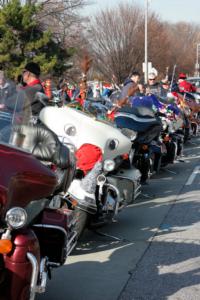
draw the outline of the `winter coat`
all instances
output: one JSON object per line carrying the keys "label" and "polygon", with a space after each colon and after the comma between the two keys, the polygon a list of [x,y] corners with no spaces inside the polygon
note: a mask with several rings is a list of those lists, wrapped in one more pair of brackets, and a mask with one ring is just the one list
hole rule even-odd
{"label": "winter coat", "polygon": [[40,80],[37,79],[32,82],[24,87],[23,90],[24,90],[27,97],[31,105],[32,113],[33,116],[38,116],[41,110],[44,106],[44,104],[40,102],[39,98],[37,97],[37,93],[39,92],[44,93],[44,90],[41,84]]}
{"label": "winter coat", "polygon": [[131,79],[127,79],[124,83],[124,85],[121,92],[121,99],[123,99],[127,97],[128,96],[128,92],[130,88],[135,87],[138,85],[133,81]]}
{"label": "winter coat", "polygon": [[0,104],[6,104],[6,100],[15,93],[16,89],[15,84],[12,82],[7,81],[2,88],[0,85]]}
{"label": "winter coat", "polygon": [[184,81],[180,82],[178,86],[179,86],[180,93],[181,92],[196,92],[196,87],[191,84],[192,83],[185,81],[187,80],[182,80]]}

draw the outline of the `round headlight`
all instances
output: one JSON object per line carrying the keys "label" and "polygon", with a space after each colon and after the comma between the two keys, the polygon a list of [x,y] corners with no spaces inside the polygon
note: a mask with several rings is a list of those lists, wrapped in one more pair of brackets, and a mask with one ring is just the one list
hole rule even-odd
{"label": "round headlight", "polygon": [[25,210],[23,208],[19,207],[13,207],[15,208],[11,208],[6,214],[6,218],[5,219],[7,223],[7,225],[14,229],[17,229],[22,227],[26,224],[27,220],[27,214]]}
{"label": "round headlight", "polygon": [[69,136],[75,136],[76,134],[76,130],[75,126],[71,125],[65,125],[64,129],[65,133]]}
{"label": "round headlight", "polygon": [[108,148],[111,150],[115,150],[117,147],[119,143],[120,142],[116,139],[113,139],[109,141],[108,144]]}
{"label": "round headlight", "polygon": [[104,161],[104,163],[103,167],[104,171],[109,172],[113,171],[115,168],[115,162],[112,160],[108,159]]}

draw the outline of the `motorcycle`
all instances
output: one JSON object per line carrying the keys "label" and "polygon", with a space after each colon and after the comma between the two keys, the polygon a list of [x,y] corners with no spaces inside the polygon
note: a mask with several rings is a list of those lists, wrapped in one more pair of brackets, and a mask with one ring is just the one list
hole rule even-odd
{"label": "motorcycle", "polygon": [[152,171],[153,165],[152,149],[151,147],[152,141],[157,141],[162,128],[161,122],[159,118],[157,118],[151,108],[143,106],[135,106],[131,107],[123,107],[116,112],[114,116],[114,120],[118,128],[128,137],[129,137],[132,143],[132,163],[135,167],[139,169],[141,173],[141,183],[145,184],[150,175]]}
{"label": "motorcycle", "polygon": [[[131,141],[117,129],[108,123],[97,120],[94,116],[90,116],[83,112],[67,107],[46,107],[40,113],[39,120],[54,132],[60,139],[64,143],[70,143],[74,145],[76,153],[78,152],[83,159],[82,166],[91,166],[85,171],[82,167],[81,174],[77,171],[77,176],[71,185],[66,196],[67,200],[71,197],[71,202],[77,200],[77,208],[87,215],[92,215],[90,225],[99,226],[112,221],[113,219],[123,207],[132,203],[139,195],[141,191],[140,179],[141,175],[140,172],[129,164],[129,153],[131,149]],[[98,157],[91,164],[91,153],[96,153],[101,153],[99,156],[95,154],[94,157]]]}
{"label": "motorcycle", "polygon": [[[76,245],[77,239],[77,233],[74,228],[77,221],[73,210],[68,208],[60,197],[60,191],[67,191],[73,177],[75,169],[75,163],[74,158],[68,149],[60,142],[55,134],[43,126],[29,124],[30,116],[30,106],[24,92],[20,91],[8,98],[6,104],[0,114],[0,160],[1,164],[0,181],[0,300],[34,300],[37,293],[45,293],[47,278],[51,276],[51,270],[64,264],[67,257]],[[60,170],[63,175],[58,177],[55,169]]]}

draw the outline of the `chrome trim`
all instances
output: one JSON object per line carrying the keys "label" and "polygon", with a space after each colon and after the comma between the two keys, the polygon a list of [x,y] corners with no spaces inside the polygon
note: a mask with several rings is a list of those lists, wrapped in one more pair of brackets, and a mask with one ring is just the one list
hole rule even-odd
{"label": "chrome trim", "polygon": [[152,123],[156,121],[156,119],[154,118],[143,118],[138,117],[135,115],[131,113],[127,113],[119,112],[117,114],[116,112],[115,118],[118,117],[124,117],[129,118],[135,121],[143,123]]}
{"label": "chrome trim", "polygon": [[33,227],[37,227],[46,228],[56,229],[62,231],[65,235],[67,239],[68,235],[65,229],[59,226],[54,225],[42,224],[34,224]]}
{"label": "chrome trim", "polygon": [[46,256],[45,258],[42,259],[40,265],[40,285],[38,285],[37,290],[38,293],[44,293],[46,291],[47,279],[47,272],[45,270],[46,265],[48,264],[48,260]]}
{"label": "chrome trim", "polygon": [[[75,230],[72,236],[68,242],[67,245],[67,254],[66,259],[68,257],[76,245],[77,244],[77,240],[75,241],[74,241],[77,236],[77,232]],[[72,247],[71,245],[72,243]]]}
{"label": "chrome trim", "polygon": [[32,266],[31,285],[30,283],[30,295],[29,300],[34,300],[35,298],[35,297],[37,290],[37,281],[39,272],[39,268],[38,263],[36,258],[32,253],[28,252],[27,255],[27,257],[30,262]]}
{"label": "chrome trim", "polygon": [[119,189],[113,185],[109,183],[104,184],[109,188],[114,190],[114,191],[117,195],[117,197],[115,201],[116,203],[114,212],[114,216],[116,216],[118,213],[119,209],[120,195]]}
{"label": "chrome trim", "polygon": [[7,228],[6,231],[4,230],[2,235],[1,236],[2,241],[3,239],[7,239],[11,240],[11,233],[12,229],[11,228]]}
{"label": "chrome trim", "polygon": [[127,180],[131,182],[134,186],[134,200],[141,194],[141,190],[140,177],[142,177],[138,175],[137,177],[139,178],[135,179],[137,178],[133,179],[129,178],[120,174],[121,175],[116,174],[118,175],[113,175],[110,177],[117,178]]}
{"label": "chrome trim", "polygon": [[[75,246],[77,242],[73,240],[77,237],[77,233],[75,230],[72,236],[70,237],[69,236],[69,235],[65,229],[59,226],[54,225],[42,224],[34,224],[33,227],[47,228],[51,229],[55,229],[59,230],[63,232],[65,236],[65,245],[66,255],[65,259],[67,258],[70,253],[71,253]],[[68,240],[68,237],[71,239]],[[73,242],[74,241],[74,244]]]}

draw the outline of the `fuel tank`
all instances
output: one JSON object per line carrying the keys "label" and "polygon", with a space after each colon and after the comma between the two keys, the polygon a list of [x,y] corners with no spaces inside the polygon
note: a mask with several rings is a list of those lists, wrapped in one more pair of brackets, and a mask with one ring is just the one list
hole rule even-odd
{"label": "fuel tank", "polygon": [[18,149],[5,145],[0,145],[0,214],[1,215],[11,207],[16,206],[25,207],[30,202],[34,200],[38,200],[46,197],[51,195],[55,189],[57,184],[57,180],[53,172],[49,169],[33,156],[27,152],[22,151]]}

